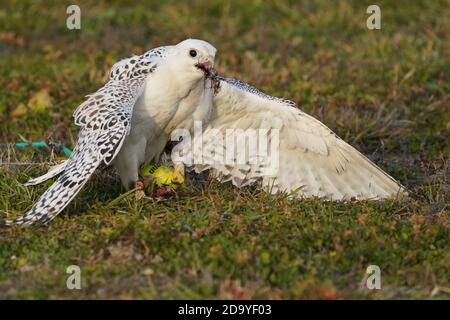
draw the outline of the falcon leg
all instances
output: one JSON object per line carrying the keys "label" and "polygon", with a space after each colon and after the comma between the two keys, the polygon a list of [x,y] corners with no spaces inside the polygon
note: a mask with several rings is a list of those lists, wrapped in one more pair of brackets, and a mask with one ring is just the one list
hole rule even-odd
{"label": "falcon leg", "polygon": [[135,188],[135,185],[137,181],[139,181],[138,173],[137,172],[137,167],[136,170],[134,172],[130,170],[131,171],[125,171],[119,172],[119,174],[122,184],[126,190],[129,190]]}
{"label": "falcon leg", "polygon": [[117,170],[121,180],[123,187],[128,190],[135,188],[135,183],[139,180],[138,171],[139,167],[137,162],[134,157],[125,158],[127,157],[121,157],[116,160],[115,166]]}

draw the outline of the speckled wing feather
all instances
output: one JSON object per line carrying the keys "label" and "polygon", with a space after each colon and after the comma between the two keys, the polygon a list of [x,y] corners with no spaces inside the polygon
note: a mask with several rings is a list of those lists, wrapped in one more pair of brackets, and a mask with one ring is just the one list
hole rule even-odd
{"label": "speckled wing feather", "polygon": [[[122,60],[114,65],[110,74],[110,80],[100,89],[96,93],[89,95],[87,100],[78,107],[74,113],[75,123],[81,127],[73,153],[62,166],[43,177],[49,178],[63,171],[63,173],[56,181],[40,198],[29,211],[22,216],[11,221],[4,222],[5,225],[20,224],[47,223],[65,208],[80,190],[101,163],[110,164],[120,149],[125,138],[129,131],[133,106],[142,92],[146,78],[156,69],[158,60],[154,57],[160,55],[162,48],[157,48],[141,56],[137,56]],[[35,179],[30,182],[41,182],[46,179]]]}
{"label": "speckled wing feather", "polygon": [[48,172],[43,175],[29,180],[25,183],[24,182],[23,186],[31,186],[39,184],[60,174],[63,172],[67,163],[67,160],[50,168]]}
{"label": "speckled wing feather", "polygon": [[[203,131],[200,141],[194,141],[191,147],[201,145],[203,152],[202,163],[193,165],[195,171],[211,170],[212,174],[222,181],[230,181],[238,187],[256,183],[273,193],[280,191],[287,192],[296,197],[319,197],[333,200],[366,199],[378,199],[405,193],[403,188],[392,178],[359,152],[341,139],[322,123],[299,109],[293,101],[270,96],[239,80],[221,78],[219,89],[214,98],[214,110],[211,120]],[[246,157],[244,163],[237,161],[229,163],[225,160],[220,163],[204,157],[209,154],[205,150],[215,150],[211,154],[218,159],[224,159],[224,154],[220,154],[220,148],[214,148],[219,131],[225,137],[228,129],[240,129],[244,131],[251,129],[265,129],[267,148],[257,149],[259,153],[252,156],[266,161],[252,161]],[[236,148],[235,159],[242,150],[248,148],[248,141],[245,148],[239,148],[223,143],[223,153],[227,153],[227,148]],[[271,166],[276,158],[276,165]],[[276,169],[271,171],[267,167]],[[277,149],[272,149],[273,144]],[[265,150],[264,154],[259,150]]]}

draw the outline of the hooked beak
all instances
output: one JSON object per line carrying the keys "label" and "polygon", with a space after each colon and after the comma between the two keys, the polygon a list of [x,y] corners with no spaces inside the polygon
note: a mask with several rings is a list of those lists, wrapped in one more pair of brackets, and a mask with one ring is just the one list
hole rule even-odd
{"label": "hooked beak", "polygon": [[203,70],[206,76],[208,76],[212,73],[213,69],[214,71],[213,64],[210,60],[206,60],[206,61],[199,63],[196,64],[196,67],[199,69]]}

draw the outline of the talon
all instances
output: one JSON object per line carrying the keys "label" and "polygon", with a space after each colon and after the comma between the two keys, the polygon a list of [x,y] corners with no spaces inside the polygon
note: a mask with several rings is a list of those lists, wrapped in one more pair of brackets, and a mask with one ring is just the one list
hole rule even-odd
{"label": "talon", "polygon": [[139,180],[136,180],[134,184],[135,193],[135,197],[138,201],[139,200],[145,197],[145,190],[144,192],[145,185],[143,181]]}
{"label": "talon", "polygon": [[144,182],[140,180],[136,180],[138,181],[135,181],[134,185],[134,189],[137,190],[144,190]]}

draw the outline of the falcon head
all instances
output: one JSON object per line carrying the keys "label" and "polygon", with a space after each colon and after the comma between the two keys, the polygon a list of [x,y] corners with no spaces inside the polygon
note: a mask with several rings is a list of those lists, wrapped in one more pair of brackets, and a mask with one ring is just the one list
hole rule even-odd
{"label": "falcon head", "polygon": [[214,63],[215,55],[217,50],[212,45],[207,42],[202,40],[192,39],[188,39],[181,42],[174,47],[176,47],[177,63],[182,63],[187,70],[192,71],[193,75],[199,78],[205,76],[207,77],[214,73]]}

